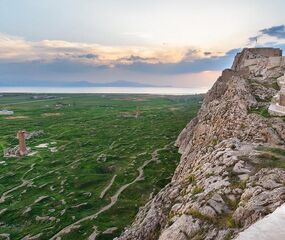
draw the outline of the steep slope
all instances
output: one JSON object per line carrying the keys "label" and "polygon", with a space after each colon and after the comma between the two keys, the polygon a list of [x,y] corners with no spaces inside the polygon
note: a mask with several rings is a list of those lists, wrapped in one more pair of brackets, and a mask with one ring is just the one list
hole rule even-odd
{"label": "steep slope", "polygon": [[123,233],[119,240],[136,239],[146,240],[157,239],[161,240],[172,239],[180,240],[195,239],[232,239],[239,233],[274,210],[285,202],[285,150],[284,146],[285,136],[285,124],[282,118],[270,117],[267,110],[272,98],[278,91],[277,78],[284,74],[285,62],[280,49],[261,49],[245,49],[237,55],[232,68],[225,70],[206,96],[198,116],[189,123],[179,136],[176,143],[182,156],[178,166],[171,182],[140,210],[133,225]]}

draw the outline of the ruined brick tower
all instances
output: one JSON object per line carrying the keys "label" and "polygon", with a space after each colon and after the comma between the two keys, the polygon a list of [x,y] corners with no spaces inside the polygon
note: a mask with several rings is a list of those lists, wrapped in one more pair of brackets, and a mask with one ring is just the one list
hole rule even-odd
{"label": "ruined brick tower", "polygon": [[25,131],[21,131],[23,130],[19,131],[18,130],[17,137],[19,141],[19,155],[22,156],[26,155],[27,154],[27,150],[25,142]]}

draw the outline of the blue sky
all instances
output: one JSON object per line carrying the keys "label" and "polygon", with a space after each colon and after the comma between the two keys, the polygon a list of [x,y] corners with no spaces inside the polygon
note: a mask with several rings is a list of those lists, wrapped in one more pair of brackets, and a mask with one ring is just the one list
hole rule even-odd
{"label": "blue sky", "polygon": [[180,87],[210,87],[224,67],[229,67],[236,52],[241,48],[256,45],[256,36],[258,46],[274,46],[283,47],[285,43],[285,17],[284,13],[285,2],[280,0],[242,0],[238,1],[226,0],[215,1],[211,0],[192,1],[188,0],[146,0],[142,1],[126,0],[17,0],[0,0],[0,84],[6,81],[77,81],[104,82],[120,80],[132,81],[158,85],[170,85]]}

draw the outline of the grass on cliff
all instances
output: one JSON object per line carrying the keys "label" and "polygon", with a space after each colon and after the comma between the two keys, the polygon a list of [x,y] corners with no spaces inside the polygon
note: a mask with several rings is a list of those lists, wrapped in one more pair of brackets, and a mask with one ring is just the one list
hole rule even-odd
{"label": "grass on cliff", "polygon": [[262,153],[258,156],[259,161],[259,165],[260,167],[269,168],[281,168],[285,169],[285,149],[281,148],[274,148],[264,147],[260,147],[256,149]]}
{"label": "grass on cliff", "polygon": [[266,107],[254,107],[249,109],[248,108],[248,112],[249,114],[253,113],[258,114],[266,118],[272,117],[271,116],[268,111],[268,108]]}
{"label": "grass on cliff", "polygon": [[[30,94],[5,94],[0,100],[0,109],[9,109],[16,113],[12,116],[0,116],[0,150],[17,145],[16,132],[22,128],[29,132],[43,129],[44,135],[28,140],[27,145],[36,153],[32,156],[20,158],[5,158],[0,154],[0,198],[6,192],[14,188],[7,196],[4,202],[0,203],[0,215],[1,223],[0,234],[9,233],[11,239],[21,239],[28,235],[42,234],[40,239],[49,239],[56,233],[68,225],[78,220],[95,213],[105,206],[110,203],[110,199],[118,190],[122,186],[133,181],[138,175],[138,169],[147,160],[151,159],[151,155],[154,151],[168,145],[165,149],[158,151],[158,161],[152,162],[144,168],[143,178],[123,191],[115,204],[108,210],[99,215],[96,219],[84,221],[80,224],[80,228],[66,235],[61,239],[87,239],[93,231],[93,225],[101,232],[96,239],[101,240],[109,240],[119,235],[123,229],[133,221],[138,209],[146,203],[152,194],[156,193],[169,182],[180,158],[173,144],[180,132],[195,115],[200,107],[201,96],[172,96],[128,95],[82,94],[75,95],[69,94],[57,94],[55,99],[39,101],[32,99]],[[100,196],[115,174],[116,179],[101,199]],[[111,234],[101,234],[107,229],[113,227],[118,228]],[[48,143],[48,148],[37,148],[38,144]],[[41,196],[47,196],[47,198],[37,203],[34,202]],[[51,217],[51,219],[39,220],[39,217]],[[20,185],[25,181],[29,180],[28,184]],[[52,152],[50,148],[55,148],[57,152]]]}

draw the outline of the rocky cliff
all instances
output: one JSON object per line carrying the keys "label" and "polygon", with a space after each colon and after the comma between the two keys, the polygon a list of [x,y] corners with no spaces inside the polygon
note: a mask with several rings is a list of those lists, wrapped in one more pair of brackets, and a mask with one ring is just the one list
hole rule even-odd
{"label": "rocky cliff", "polygon": [[176,143],[182,156],[171,182],[140,210],[133,224],[121,235],[120,240],[148,240],[157,239],[161,240],[172,239],[178,240],[197,239],[233,239],[242,231],[277,208],[285,202],[285,122],[283,117],[271,117],[268,113],[268,107],[272,98],[278,91],[277,78],[284,76],[285,66],[281,50],[277,49],[258,49],[245,49],[236,56],[232,69],[225,69],[212,88],[207,94],[197,117],[190,122],[181,133]]}

